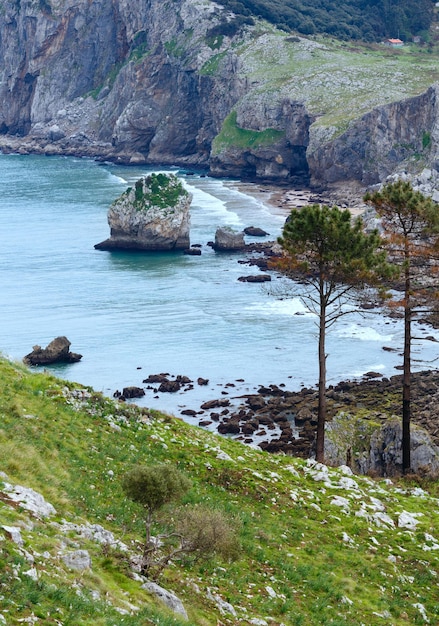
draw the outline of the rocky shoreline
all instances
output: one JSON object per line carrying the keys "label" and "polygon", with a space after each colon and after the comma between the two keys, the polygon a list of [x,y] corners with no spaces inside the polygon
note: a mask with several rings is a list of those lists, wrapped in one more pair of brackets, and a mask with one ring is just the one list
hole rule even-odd
{"label": "rocky shoreline", "polygon": [[[181,409],[179,417],[199,426],[273,453],[283,453],[299,457],[306,458],[312,455],[317,421],[318,392],[316,388],[303,387],[300,391],[287,391],[284,385],[261,386],[253,393],[235,394],[242,380],[225,384],[217,397],[203,403],[197,407]],[[399,419],[401,411],[402,375],[396,375],[386,378],[375,372],[369,372],[359,381],[345,380],[327,389],[328,422],[341,413],[359,417],[374,424],[383,424],[392,417]],[[426,430],[435,446],[439,446],[439,425],[436,418],[437,406],[439,402],[439,370],[412,373],[412,424]],[[146,390],[156,394],[183,392],[193,389],[195,384],[202,385],[209,384],[207,380],[200,378],[195,382],[182,375],[173,378],[165,373],[148,376],[143,382],[147,387],[129,387],[120,392],[115,392],[115,396],[122,400],[144,396]]]}

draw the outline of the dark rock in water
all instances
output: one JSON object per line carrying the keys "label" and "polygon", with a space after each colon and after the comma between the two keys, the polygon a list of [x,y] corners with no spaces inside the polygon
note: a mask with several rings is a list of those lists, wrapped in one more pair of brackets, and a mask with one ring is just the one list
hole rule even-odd
{"label": "dark rock in water", "polygon": [[196,416],[197,414],[198,413],[194,410],[190,409],[185,409],[181,411],[182,416],[183,415],[192,416]]}
{"label": "dark rock in water", "polygon": [[271,276],[267,274],[260,274],[256,275],[242,276],[238,278],[238,281],[243,282],[254,283],[258,283],[267,282],[271,281]]}
{"label": "dark rock in water", "polygon": [[141,382],[146,383],[159,383],[168,382],[168,378],[169,374],[165,374],[164,373],[160,374],[156,374],[150,375],[145,379]]}
{"label": "dark rock in water", "polygon": [[175,380],[181,384],[188,384],[192,383],[192,381],[189,377],[182,375],[178,375]]}
{"label": "dark rock in water", "polygon": [[158,391],[161,392],[175,393],[181,389],[181,384],[179,381],[175,380],[176,381],[170,381],[162,382],[159,387]]}
{"label": "dark rock in water", "polygon": [[192,256],[201,256],[202,252],[200,248],[196,247],[192,247],[184,250],[184,254]]}
{"label": "dark rock in water", "polygon": [[205,379],[201,377],[200,376],[197,380],[198,385],[203,386],[204,386],[208,385],[209,381],[208,379]]}
{"label": "dark rock in water", "polygon": [[253,396],[248,396],[246,402],[250,408],[254,410],[258,410],[262,408],[266,405],[265,401],[263,397],[259,395],[251,395]]}
{"label": "dark rock in water", "polygon": [[243,232],[235,232],[232,228],[228,227],[221,227],[216,230],[215,237],[215,241],[212,247],[217,251],[238,251],[243,249],[246,247]]}
{"label": "dark rock in water", "polygon": [[211,421],[207,420],[201,420],[198,425],[201,427],[207,427],[211,425],[212,423]]}
{"label": "dark rock in water", "polygon": [[127,399],[132,398],[139,398],[144,396],[145,392],[142,388],[134,386],[131,386],[123,388],[122,392],[122,396]]}
{"label": "dark rock in water", "polygon": [[380,378],[383,376],[382,373],[371,371],[369,371],[363,375],[363,377],[368,379],[375,378]]}
{"label": "dark rock in water", "polygon": [[225,421],[220,424],[219,424],[217,429],[220,434],[239,434],[241,429],[238,420],[232,419],[228,419],[230,420]]}
{"label": "dark rock in water", "polygon": [[227,399],[220,399],[216,400],[213,400],[203,403],[200,408],[204,410],[209,410],[215,408],[222,407],[226,407],[230,405],[230,401]]}
{"label": "dark rock in water", "polygon": [[78,362],[82,357],[82,355],[70,352],[69,350],[71,343],[65,336],[60,336],[51,341],[45,349],[37,345],[33,347],[33,351],[23,358],[24,363],[28,365],[46,365],[60,362],[71,363]]}
{"label": "dark rock in water", "polygon": [[244,229],[244,233],[249,236],[258,237],[263,237],[268,235],[269,233],[260,228],[254,227],[255,226],[251,226]]}

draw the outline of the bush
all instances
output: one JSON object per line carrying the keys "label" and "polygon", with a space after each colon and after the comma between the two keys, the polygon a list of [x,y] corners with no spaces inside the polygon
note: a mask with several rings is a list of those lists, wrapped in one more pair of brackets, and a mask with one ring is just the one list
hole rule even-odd
{"label": "bush", "polygon": [[238,551],[236,527],[222,512],[199,505],[187,506],[177,511],[174,517],[170,515],[162,516],[161,523],[164,530],[152,537],[152,525],[157,522],[156,515],[165,505],[178,500],[188,491],[190,484],[189,479],[172,466],[165,464],[152,466],[136,466],[123,477],[122,486],[126,495],[144,509],[145,534],[141,562],[141,573],[155,581],[172,560],[186,556],[195,560],[209,558],[214,555],[229,559],[236,555]]}

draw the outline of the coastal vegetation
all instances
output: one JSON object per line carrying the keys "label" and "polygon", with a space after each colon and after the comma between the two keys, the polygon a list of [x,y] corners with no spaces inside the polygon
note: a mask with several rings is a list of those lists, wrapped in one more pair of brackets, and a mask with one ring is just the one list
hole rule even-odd
{"label": "coastal vegetation", "polygon": [[[93,390],[0,359],[0,447],[0,621],[13,625],[23,623],[77,625],[189,625],[206,626],[248,624],[298,626],[342,625],[421,624],[438,622],[439,523],[437,483],[407,477],[399,482],[352,475],[348,468],[331,469],[313,461],[266,453],[194,427],[170,416],[106,398]],[[214,556],[209,561],[173,561],[160,578],[160,584],[178,595],[188,612],[188,621],[171,611],[142,586],[146,579],[132,569],[144,537],[144,515],[122,489],[123,476],[137,465],[167,465],[185,474],[193,485],[184,497],[184,503],[217,510],[240,521],[236,531],[242,549],[233,561]],[[27,502],[18,498],[25,488],[34,490],[50,510],[45,517],[29,510]],[[70,568],[64,558],[77,550],[89,554],[90,565],[81,571]],[[153,533],[159,534],[164,525],[158,520]]]}
{"label": "coastal vegetation", "polygon": [[220,153],[222,149],[227,148],[234,147],[243,149],[248,148],[257,148],[262,146],[271,145],[282,139],[285,135],[285,131],[281,131],[270,128],[260,131],[242,128],[237,123],[237,111],[232,111],[224,121],[220,132],[215,138],[213,142],[212,149],[213,154]]}
{"label": "coastal vegetation", "polygon": [[402,292],[391,299],[390,304],[394,309],[402,309],[404,317],[403,380],[402,399],[402,463],[404,472],[409,472],[410,466],[411,375],[412,322],[419,316],[437,312],[438,287],[437,282],[437,256],[439,245],[439,222],[438,205],[429,197],[424,196],[420,191],[415,191],[410,182],[401,180],[385,184],[380,191],[367,193],[365,198],[376,210],[381,219],[385,244],[394,262],[395,268],[399,269],[403,284]]}
{"label": "coastal vegetation", "polygon": [[299,295],[306,308],[316,316],[318,331],[318,360],[319,364],[317,425],[316,440],[316,460],[324,463],[324,446],[326,411],[326,363],[327,359],[326,346],[326,333],[341,317],[353,312],[358,294],[368,285],[378,285],[380,279],[391,274],[391,268],[381,247],[381,240],[376,230],[368,234],[364,232],[362,219],[358,218],[353,222],[350,211],[324,205],[315,204],[306,206],[299,211],[292,210],[279,239],[285,253],[277,265],[285,275],[298,275],[300,280],[300,288],[294,290],[295,295]]}
{"label": "coastal vegetation", "polygon": [[[184,188],[180,180],[174,174],[153,173],[144,178],[140,178],[135,184],[135,205],[137,210],[146,210],[152,207],[163,208],[174,208],[182,197],[187,197],[188,193]],[[127,195],[131,192],[130,188],[126,191]]]}
{"label": "coastal vegetation", "polygon": [[305,35],[324,33],[340,39],[354,39],[368,41],[378,41],[382,38],[400,36],[407,39],[414,35],[427,34],[433,18],[434,4],[431,0],[420,0],[416,3],[411,0],[400,0],[396,3],[385,0],[345,0],[335,3],[329,0],[219,0],[221,4],[239,16],[255,16],[265,19],[283,29],[297,31]]}

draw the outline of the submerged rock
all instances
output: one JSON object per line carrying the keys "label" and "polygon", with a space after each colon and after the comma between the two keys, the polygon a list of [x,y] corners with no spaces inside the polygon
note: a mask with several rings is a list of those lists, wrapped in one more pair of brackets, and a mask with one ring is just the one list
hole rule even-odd
{"label": "submerged rock", "polygon": [[182,184],[174,174],[159,174],[150,175],[137,181],[134,188],[128,188],[111,206],[108,212],[108,221],[110,228],[110,238],[94,246],[98,250],[114,250],[118,249],[148,251],[158,251],[185,250],[190,248],[190,207],[192,195],[185,190]]}

